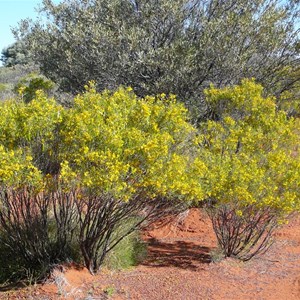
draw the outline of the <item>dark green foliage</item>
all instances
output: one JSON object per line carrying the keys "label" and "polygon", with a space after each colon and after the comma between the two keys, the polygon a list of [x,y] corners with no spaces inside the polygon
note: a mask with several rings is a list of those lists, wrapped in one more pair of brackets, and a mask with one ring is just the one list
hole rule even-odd
{"label": "dark green foliage", "polygon": [[52,81],[51,81],[42,76],[35,73],[32,73],[20,79],[18,83],[15,85],[13,91],[16,93],[21,93],[23,100],[27,103],[34,99],[36,91],[38,90],[42,90],[44,92],[49,95],[52,90],[53,92],[55,85]]}
{"label": "dark green foliage", "polygon": [[30,56],[28,50],[25,45],[22,41],[16,41],[15,43],[2,50],[1,55],[1,59],[0,59],[5,67],[11,67],[17,65],[25,65],[29,63],[30,61]]}

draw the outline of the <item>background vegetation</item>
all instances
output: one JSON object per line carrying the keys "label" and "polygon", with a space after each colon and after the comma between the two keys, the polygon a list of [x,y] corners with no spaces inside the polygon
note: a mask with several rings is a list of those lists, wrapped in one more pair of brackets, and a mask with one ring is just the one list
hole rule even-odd
{"label": "background vegetation", "polygon": [[64,0],[60,5],[54,5],[51,1],[45,0],[40,11],[50,20],[45,24],[41,22],[23,22],[17,32],[31,54],[33,61],[39,65],[43,74],[58,84],[61,90],[75,94],[81,91],[83,86],[90,80],[96,80],[98,90],[117,88],[119,85],[132,86],[137,96],[154,95],[161,93],[174,93],[193,111],[195,119],[201,119],[211,112],[204,103],[203,90],[212,82],[218,87],[239,83],[241,79],[254,77],[271,93],[279,99],[283,92],[290,91],[289,98],[295,98],[294,93],[300,79],[299,64],[299,2],[292,0],[287,1],[269,0],[232,0],[228,1],[218,0],[164,0],[156,1],[136,0],[94,1]]}

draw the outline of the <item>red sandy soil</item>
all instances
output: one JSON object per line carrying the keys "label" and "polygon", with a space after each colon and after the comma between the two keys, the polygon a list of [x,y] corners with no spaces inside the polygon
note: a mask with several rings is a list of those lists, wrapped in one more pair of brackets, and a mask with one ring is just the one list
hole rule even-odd
{"label": "red sandy soil", "polygon": [[46,284],[29,287],[14,291],[10,290],[0,292],[0,299],[39,299],[43,300],[58,299],[78,299],[95,300],[106,299],[123,300],[127,299],[138,300],[203,300],[240,300],[244,299],[263,300],[292,300],[300,299],[300,216],[295,216],[275,234],[275,243],[268,252],[248,262],[241,262],[234,259],[227,259],[217,262],[212,262],[211,252],[216,246],[216,240],[212,228],[211,222],[201,210],[191,209],[167,224],[157,223],[144,233],[143,237],[149,244],[149,251],[148,256],[142,264],[129,270],[121,271],[113,271],[103,270],[98,276],[91,276],[86,269],[71,268],[54,272],[51,279]]}

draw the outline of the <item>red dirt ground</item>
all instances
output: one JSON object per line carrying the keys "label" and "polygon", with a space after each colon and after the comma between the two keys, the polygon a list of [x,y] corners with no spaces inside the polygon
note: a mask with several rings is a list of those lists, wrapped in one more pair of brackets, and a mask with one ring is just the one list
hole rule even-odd
{"label": "red dirt ground", "polygon": [[221,300],[239,300],[243,299],[264,300],[293,300],[300,299],[300,216],[293,217],[288,225],[283,226],[275,235],[275,243],[267,253],[248,262],[240,262],[234,259],[228,259],[218,262],[212,262],[211,251],[217,246],[211,223],[207,217],[201,210],[191,209],[178,217],[169,224],[162,224],[156,223],[153,227],[143,234],[143,238],[149,243],[149,251],[147,259],[137,267],[123,271],[111,271],[105,270],[96,276],[91,276],[86,269],[69,268],[63,271],[55,271],[47,284],[25,288],[15,291],[11,290],[0,292],[0,299],[39,299],[43,300],[58,299],[82,299],[91,300],[95,299],[169,300]]}

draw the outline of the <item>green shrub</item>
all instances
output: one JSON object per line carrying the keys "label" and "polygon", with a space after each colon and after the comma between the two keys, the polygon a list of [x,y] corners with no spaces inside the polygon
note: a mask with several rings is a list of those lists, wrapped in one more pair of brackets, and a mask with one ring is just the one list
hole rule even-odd
{"label": "green shrub", "polygon": [[27,103],[34,99],[37,91],[40,90],[49,95],[50,92],[53,91],[55,85],[52,81],[47,79],[43,76],[39,75],[35,73],[32,73],[20,79],[18,83],[14,86],[13,90],[15,93],[19,93],[22,97],[26,104]]}
{"label": "green shrub", "polygon": [[18,83],[21,78],[33,72],[37,72],[37,68],[35,66],[31,65],[24,65],[26,66],[20,65],[16,65],[18,66],[10,67],[0,67],[0,82],[6,84],[14,85]]}
{"label": "green shrub", "polygon": [[293,0],[278,1],[272,0],[201,0],[121,0],[65,0],[62,5],[47,1],[42,2],[40,12],[48,17],[35,22],[22,22],[19,33],[36,63],[40,66],[43,74],[58,84],[62,90],[74,93],[82,90],[84,84],[90,80],[96,80],[99,89],[117,89],[119,85],[131,86],[139,96],[154,95],[162,92],[175,94],[195,111],[195,117],[199,118],[206,111],[202,90],[212,82],[219,86],[239,82],[242,78],[255,76],[266,87],[268,92],[277,95],[286,90],[291,91],[300,82],[299,69],[299,1]]}

